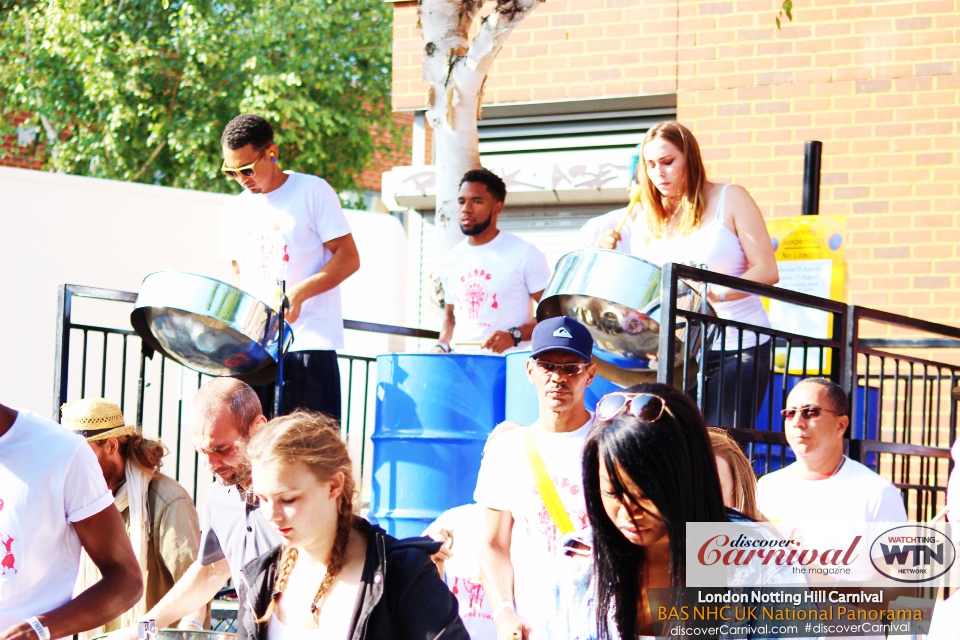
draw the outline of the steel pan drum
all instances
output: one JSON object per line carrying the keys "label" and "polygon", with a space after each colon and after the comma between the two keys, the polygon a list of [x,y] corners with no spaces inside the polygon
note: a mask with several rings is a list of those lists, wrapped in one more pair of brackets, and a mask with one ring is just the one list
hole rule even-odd
{"label": "steel pan drum", "polygon": [[158,631],[157,640],[233,640],[237,637],[235,633],[207,631],[182,630],[171,628],[167,628]]}
{"label": "steel pan drum", "polygon": [[[660,302],[662,270],[658,266],[633,256],[611,250],[587,249],[566,254],[559,261],[537,307],[537,320],[564,315],[577,320],[587,327],[594,339],[594,357],[618,369],[634,372],[655,371],[658,365]],[[700,311],[710,315],[716,315],[710,304],[702,304],[701,292],[682,281],[678,285],[677,308]],[[691,356],[695,355],[701,337],[698,324],[688,327],[684,318],[677,317],[677,353],[682,353],[688,342]]]}
{"label": "steel pan drum", "polygon": [[[215,376],[232,376],[254,385],[274,382],[277,373],[279,316],[267,305],[254,296],[216,279],[185,272],[161,271],[149,274],[144,280],[131,316],[131,322],[135,330],[148,345],[183,365],[200,372]],[[293,341],[292,329],[284,322],[284,353]]]}
{"label": "steel pan drum", "polygon": [[[183,630],[172,628],[166,628],[157,631],[157,640],[232,640],[236,638],[236,633],[209,631]],[[91,640],[106,640],[110,634],[104,634],[93,637]]]}

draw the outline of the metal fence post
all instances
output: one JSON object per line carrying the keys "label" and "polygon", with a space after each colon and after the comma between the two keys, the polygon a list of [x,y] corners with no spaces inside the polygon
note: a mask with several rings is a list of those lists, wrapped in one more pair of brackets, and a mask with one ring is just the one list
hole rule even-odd
{"label": "metal fence post", "polygon": [[52,419],[59,423],[61,414],[59,409],[67,400],[69,364],[70,332],[72,305],[72,293],[69,285],[63,284],[58,286],[58,304],[56,334],[56,355],[53,396]]}
{"label": "metal fence post", "polygon": [[821,160],[823,143],[819,141],[806,141],[805,146],[803,195],[802,206],[802,215],[819,215],[819,210],[821,168]]}
{"label": "metal fence post", "polygon": [[847,305],[845,316],[845,331],[842,337],[843,349],[845,353],[843,360],[839,383],[848,397],[850,408],[850,423],[845,437],[849,439],[852,434],[853,425],[857,424],[858,409],[856,400],[857,386],[857,353],[858,331],[858,313],[855,305]]}
{"label": "metal fence post", "polygon": [[674,386],[674,363],[676,347],[676,303],[678,282],[674,264],[668,263],[663,266],[661,285],[660,312],[659,353],[657,375],[657,382]]}

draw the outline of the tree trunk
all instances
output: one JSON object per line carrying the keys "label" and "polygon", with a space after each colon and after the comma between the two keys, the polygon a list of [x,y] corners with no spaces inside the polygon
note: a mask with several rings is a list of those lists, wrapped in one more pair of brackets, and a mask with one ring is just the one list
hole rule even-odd
{"label": "tree trunk", "polygon": [[469,32],[485,0],[420,0],[419,18],[425,42],[423,76],[431,85],[427,118],[433,128],[437,154],[436,217],[437,245],[437,265],[442,259],[444,254],[463,238],[458,222],[457,199],[460,179],[467,170],[480,168],[477,126],[484,83],[488,71],[511,31],[544,0],[495,0],[496,8],[483,22],[473,42],[469,42]]}

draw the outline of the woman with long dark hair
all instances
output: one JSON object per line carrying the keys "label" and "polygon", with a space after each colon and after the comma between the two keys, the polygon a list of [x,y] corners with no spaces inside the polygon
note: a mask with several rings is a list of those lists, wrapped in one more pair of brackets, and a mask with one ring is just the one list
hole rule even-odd
{"label": "woman with long dark hair", "polygon": [[714,456],[703,419],[694,402],[682,392],[664,384],[647,383],[605,396],[598,403],[595,424],[587,440],[583,460],[584,489],[587,511],[592,525],[591,562],[586,570],[558,585],[556,615],[547,635],[552,638],[597,639],[601,640],[641,638],[654,635],[649,590],[685,586],[685,560],[686,526],[687,522],[728,522],[731,514],[724,507]]}

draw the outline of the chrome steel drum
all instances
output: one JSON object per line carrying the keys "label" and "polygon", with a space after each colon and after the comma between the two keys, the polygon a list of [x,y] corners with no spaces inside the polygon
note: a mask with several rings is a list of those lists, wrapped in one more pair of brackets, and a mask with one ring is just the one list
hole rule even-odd
{"label": "chrome steel drum", "polygon": [[157,640],[234,640],[236,637],[236,633],[209,631],[182,630],[171,628],[167,628],[158,631]]}
{"label": "chrome steel drum", "polygon": [[[147,344],[163,354],[194,370],[214,376],[233,376],[251,384],[265,384],[276,380],[279,316],[267,305],[254,296],[219,280],[191,273],[172,271],[160,271],[149,274],[144,280],[131,316],[131,322],[135,330]],[[292,329],[284,322],[284,353],[293,341]]]}
{"label": "chrome steel drum", "polygon": [[[660,302],[662,271],[658,266],[633,256],[611,250],[587,249],[566,254],[560,259],[537,307],[537,320],[563,315],[576,319],[587,327],[594,339],[594,357],[604,362],[626,371],[654,371],[658,366]],[[700,311],[710,315],[716,315],[710,304],[702,304],[701,292],[682,281],[678,285],[677,308]],[[701,337],[698,325],[688,326],[683,317],[677,317],[677,353],[683,353],[685,343],[689,343],[690,355],[694,356]]]}
{"label": "chrome steel drum", "polygon": [[[166,628],[157,631],[157,640],[234,640],[236,637],[236,633],[228,632],[183,630],[172,628]],[[106,640],[110,634],[103,634],[90,639],[93,640]]]}

